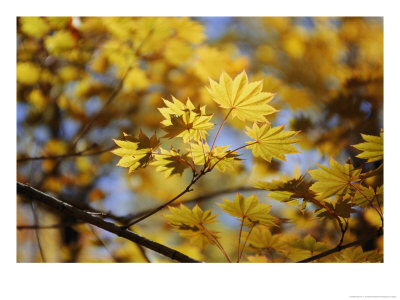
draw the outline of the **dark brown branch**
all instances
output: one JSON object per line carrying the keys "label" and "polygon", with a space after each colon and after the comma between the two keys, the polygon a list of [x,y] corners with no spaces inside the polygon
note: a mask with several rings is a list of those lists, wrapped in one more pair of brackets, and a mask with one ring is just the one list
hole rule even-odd
{"label": "dark brown branch", "polygon": [[60,213],[69,215],[91,224],[129,240],[170,258],[182,262],[200,262],[182,253],[166,246],[150,240],[135,233],[127,229],[118,226],[110,222],[108,222],[96,216],[92,215],[56,198],[46,194],[27,185],[17,182],[17,194],[36,200],[49,206],[59,211]]}
{"label": "dark brown branch", "polygon": [[344,245],[338,246],[334,248],[321,253],[317,255],[312,256],[308,258],[297,262],[298,263],[305,263],[322,258],[329,255],[354,246],[360,245],[366,242],[382,235],[383,235],[383,230],[381,227],[374,235],[363,239],[357,240],[353,242]]}
{"label": "dark brown branch", "polygon": [[[82,210],[86,211],[91,214],[97,214],[99,217],[113,220],[123,225],[127,224],[133,220],[137,219],[155,210],[155,208],[147,209],[137,213],[133,213],[119,216],[114,214],[110,211],[100,211],[90,207],[86,204],[79,202],[63,199],[63,201]],[[186,200],[179,203],[171,203],[170,206],[176,206],[182,203],[188,204],[193,203],[197,203],[208,200],[220,195],[241,192],[254,191],[259,189],[251,187],[237,187],[239,188],[227,189],[217,191]],[[72,226],[83,222],[70,222],[72,223],[67,223],[47,225],[36,226],[32,225],[18,225],[16,230],[35,229],[52,229],[65,227],[68,226]]]}

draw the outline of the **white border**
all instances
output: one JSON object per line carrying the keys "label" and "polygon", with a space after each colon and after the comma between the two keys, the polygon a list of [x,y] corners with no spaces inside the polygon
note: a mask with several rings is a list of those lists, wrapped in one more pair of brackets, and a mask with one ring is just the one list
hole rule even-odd
{"label": "white border", "polygon": [[[398,130],[398,85],[399,55],[398,28],[400,28],[395,1],[343,1],[263,1],[259,0],[233,1],[200,0],[196,1],[119,1],[41,1],[33,0],[9,2],[3,5],[1,20],[1,70],[1,84],[3,91],[1,95],[1,143],[2,155],[1,186],[8,191],[2,194],[1,235],[1,289],[2,299],[98,299],[131,299],[136,298],[155,299],[259,299],[348,299],[350,295],[363,296],[400,295],[397,281],[399,249],[397,223],[400,198],[395,196],[399,155],[395,138]],[[180,16],[307,16],[313,15],[346,16],[360,15],[365,16],[384,16],[385,32],[385,165],[385,264],[245,264],[239,265],[217,264],[188,265],[178,264],[156,264],[152,265],[138,264],[16,264],[15,249],[16,245],[15,228],[15,209],[15,147],[16,141],[15,70],[16,44],[15,31],[16,15],[130,15],[157,16],[161,15]]]}

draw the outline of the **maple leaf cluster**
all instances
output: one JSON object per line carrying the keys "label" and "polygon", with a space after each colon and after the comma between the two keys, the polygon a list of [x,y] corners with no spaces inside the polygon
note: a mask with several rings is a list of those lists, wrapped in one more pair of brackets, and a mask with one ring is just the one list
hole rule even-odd
{"label": "maple leaf cluster", "polygon": [[128,141],[114,140],[119,148],[111,152],[122,157],[117,165],[129,168],[129,174],[138,168],[145,167],[150,164],[157,166],[156,171],[164,172],[166,177],[177,174],[181,175],[185,169],[190,168],[197,173],[196,166],[203,166],[203,170],[211,170],[215,167],[222,172],[233,169],[235,164],[240,164],[241,159],[236,151],[242,148],[251,149],[255,157],[260,157],[268,162],[273,158],[280,160],[285,160],[285,154],[299,153],[292,144],[299,142],[299,139],[292,138],[299,132],[291,131],[284,131],[284,126],[271,127],[265,116],[276,113],[275,109],[268,104],[273,98],[275,94],[262,91],[262,81],[248,82],[247,74],[243,71],[233,79],[223,72],[218,83],[211,79],[208,90],[213,100],[222,108],[229,109],[221,128],[228,117],[237,118],[243,122],[250,121],[254,122],[252,128],[247,128],[246,134],[254,140],[235,150],[228,150],[229,146],[215,146],[219,131],[211,147],[206,140],[209,131],[215,125],[211,121],[213,114],[206,113],[206,106],[195,106],[189,98],[185,104],[173,96],[171,101],[163,99],[165,107],[158,108],[164,119],[161,123],[166,134],[161,138],[182,138],[183,142],[190,145],[185,152],[171,148],[170,152],[159,147],[161,143],[154,134],[150,139],[141,131],[139,136]]}

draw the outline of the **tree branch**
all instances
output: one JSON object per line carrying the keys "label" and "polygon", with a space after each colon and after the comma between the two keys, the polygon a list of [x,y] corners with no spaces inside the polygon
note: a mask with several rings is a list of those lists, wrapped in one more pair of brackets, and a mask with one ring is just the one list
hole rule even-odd
{"label": "tree branch", "polygon": [[56,198],[46,194],[27,185],[17,182],[17,194],[25,196],[45,204],[57,210],[61,213],[73,216],[76,218],[91,224],[129,240],[177,261],[182,262],[200,262],[182,253],[166,246],[150,240],[135,233],[127,229],[118,226],[112,223],[106,221],[96,216],[92,215]]}
{"label": "tree branch", "polygon": [[305,263],[310,262],[314,260],[319,259],[334,253],[339,252],[344,249],[359,245],[360,245],[366,242],[382,235],[383,235],[383,230],[381,227],[374,235],[363,239],[357,240],[353,242],[344,245],[338,246],[334,248],[321,253],[317,255],[312,256],[308,258],[297,262],[298,263]]}
{"label": "tree branch", "polygon": [[49,160],[62,159],[71,157],[84,156],[93,156],[101,154],[112,150],[117,147],[113,146],[106,149],[104,149],[92,152],[86,153],[94,147],[90,147],[84,150],[77,152],[68,153],[61,155],[38,156],[36,157],[24,157],[17,159],[17,163],[18,163],[37,160]]}

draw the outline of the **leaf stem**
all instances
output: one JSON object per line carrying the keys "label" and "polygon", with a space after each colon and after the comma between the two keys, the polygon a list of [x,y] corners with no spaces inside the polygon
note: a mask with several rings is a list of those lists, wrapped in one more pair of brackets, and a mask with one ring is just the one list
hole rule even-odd
{"label": "leaf stem", "polygon": [[258,143],[258,141],[255,141],[255,142],[245,145],[242,146],[232,150],[230,150],[222,157],[218,159],[218,161],[209,169],[211,170],[222,160],[227,156],[232,153],[248,146]]}
{"label": "leaf stem", "polygon": [[202,136],[202,134],[200,130],[198,130],[199,135],[200,137],[202,148],[203,153],[204,157],[204,165],[206,165],[207,160],[204,146],[204,142]]}
{"label": "leaf stem", "polygon": [[241,262],[240,261],[240,253],[241,237],[242,231],[245,218],[246,217],[242,217],[242,219],[239,232],[238,245],[238,250],[237,263]]}
{"label": "leaf stem", "polygon": [[239,261],[238,261],[239,263],[242,256],[244,250],[247,242],[252,231],[255,226],[254,224],[250,229],[250,230],[246,238],[243,246],[239,256]]}
{"label": "leaf stem", "polygon": [[373,197],[371,201],[357,186],[350,183],[350,187],[351,186],[359,192],[360,192],[360,193],[369,203],[378,213],[381,219],[383,225],[383,215],[381,213],[373,203]]}
{"label": "leaf stem", "polygon": [[233,108],[231,108],[225,117],[219,128],[219,129],[215,137],[211,148],[210,147],[209,159],[210,161],[212,151],[216,141],[223,126],[231,112],[232,112]]}
{"label": "leaf stem", "polygon": [[183,191],[173,198],[164,204],[159,206],[141,217],[137,219],[132,221],[126,225],[120,226],[121,228],[125,229],[140,222],[156,213],[176,200],[186,193],[192,191],[191,187],[204,175],[208,172],[202,171],[197,176],[194,172],[191,182],[188,185]]}
{"label": "leaf stem", "polygon": [[213,238],[215,243],[216,243],[216,245],[221,251],[226,258],[231,264],[232,262],[232,261],[228,254],[226,252],[222,245],[221,245],[216,237],[203,225],[200,226],[211,236],[209,237],[212,237]]}
{"label": "leaf stem", "polygon": [[188,131],[189,137],[189,143],[191,155],[193,163],[194,167],[195,165],[195,164],[193,152],[191,142],[190,128]]}
{"label": "leaf stem", "polygon": [[179,156],[176,156],[168,154],[161,153],[151,152],[152,155],[161,155],[165,156],[172,157],[185,164],[191,168],[193,172],[194,171],[195,173],[195,169],[193,165],[192,165],[187,161]]}

